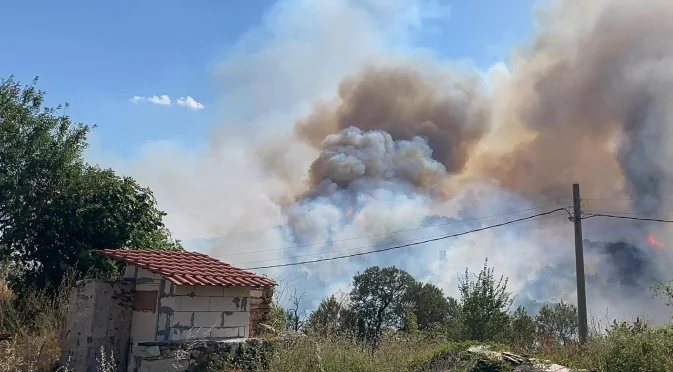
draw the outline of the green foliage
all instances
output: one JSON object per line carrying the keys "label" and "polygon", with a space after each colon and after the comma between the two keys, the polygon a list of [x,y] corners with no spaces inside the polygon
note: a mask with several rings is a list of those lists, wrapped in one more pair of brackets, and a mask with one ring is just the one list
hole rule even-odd
{"label": "green foliage", "polygon": [[569,342],[577,337],[579,332],[578,325],[578,319],[577,308],[573,305],[562,301],[553,305],[547,304],[543,305],[535,319],[539,333],[544,334],[553,335],[557,341],[564,345],[568,345]]}
{"label": "green foliage", "polygon": [[416,314],[411,306],[409,306],[405,309],[404,316],[404,323],[403,330],[410,334],[416,334],[419,330],[418,319]]}
{"label": "green foliage", "polygon": [[481,341],[492,340],[500,341],[506,338],[506,334],[509,324],[509,318],[508,311],[513,301],[511,295],[507,290],[508,279],[502,277],[496,282],[493,273],[493,269],[488,267],[488,261],[486,260],[482,269],[475,279],[471,279],[466,269],[464,277],[460,280],[459,289],[461,296],[461,317],[464,328],[464,337],[469,340]]}
{"label": "green foliage", "polygon": [[32,286],[49,290],[54,294],[66,271],[73,271],[79,275],[115,275],[121,268],[106,258],[91,254],[91,250],[109,248],[165,249],[181,249],[180,243],[172,239],[162,220],[165,214],[158,209],[152,192],[128,177],[120,177],[109,169],[102,169],[83,163],[82,154],[87,145],[86,138],[90,128],[82,124],[74,124],[60,106],[55,109],[42,107],[45,93],[36,89],[35,84],[22,87],[11,77],[0,84],[0,191],[3,197],[0,201],[0,261],[10,261],[14,266],[12,277],[13,287],[21,292]]}
{"label": "green foliage", "polygon": [[357,320],[357,332],[362,339],[375,342],[380,336],[383,329],[388,328],[398,329],[404,321],[400,313],[403,297],[410,285],[414,283],[414,279],[406,272],[395,267],[382,268],[375,266],[367,269],[361,274],[354,276],[353,281],[353,288],[350,295],[351,308]]}
{"label": "green foliage", "polygon": [[336,296],[332,295],[321,302],[316,310],[310,314],[306,323],[306,328],[309,332],[317,334],[323,337],[330,335],[339,336],[348,336],[352,334],[355,329],[356,323],[355,318],[353,313],[347,305],[338,300]]}
{"label": "green foliage", "polygon": [[272,303],[270,311],[270,326],[277,330],[282,332],[290,330],[292,315],[289,310],[283,308]]}
{"label": "green foliage", "polygon": [[520,349],[527,350],[532,350],[535,345],[536,339],[536,324],[534,319],[526,312],[524,308],[520,306],[516,309],[511,318],[511,341],[514,346]]}
{"label": "green foliage", "polygon": [[455,310],[441,289],[434,285],[427,283],[418,282],[414,281],[409,285],[403,299],[403,303],[410,308],[405,308],[403,311],[411,310],[417,320],[418,330],[427,331],[441,325],[446,324],[448,317],[453,316],[452,311]]}
{"label": "green foliage", "polygon": [[268,371],[270,366],[270,361],[279,343],[275,340],[261,340],[251,344],[242,344],[233,354],[217,355],[210,355],[210,359],[197,365],[194,372],[210,372],[239,371]]}
{"label": "green foliage", "polygon": [[670,325],[666,327],[654,329],[644,326],[642,322],[637,321],[633,324],[623,323],[614,323],[601,347],[601,352],[594,364],[602,371],[621,372],[642,371],[661,372],[673,370],[673,329]]}

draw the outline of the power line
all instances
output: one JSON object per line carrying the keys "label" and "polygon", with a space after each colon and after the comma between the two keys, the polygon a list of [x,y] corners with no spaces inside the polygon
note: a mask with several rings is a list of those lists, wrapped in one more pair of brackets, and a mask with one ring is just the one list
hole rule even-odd
{"label": "power line", "polygon": [[600,214],[621,215],[632,215],[651,216],[655,216],[660,215],[664,216],[673,215],[673,213],[663,212],[654,212],[650,213],[636,212],[629,212],[607,211],[593,211],[589,210],[584,213],[589,214]]}
{"label": "power line", "polygon": [[335,240],[330,240],[322,242],[299,245],[285,247],[281,248],[243,252],[228,254],[224,254],[217,257],[220,258],[243,255],[257,253],[262,253],[287,250],[322,245],[347,241],[371,238],[396,234],[400,233],[413,231],[445,226],[461,224],[480,220],[513,214],[526,212],[538,209],[546,208],[571,203],[571,201],[563,202],[529,208],[521,210],[508,212],[469,219],[438,224],[394,231],[363,236],[359,236]]}
{"label": "power line", "polygon": [[[637,201],[641,199],[633,198],[582,198],[582,200],[586,200],[603,201]],[[669,200],[669,201],[673,200],[673,198],[658,198],[658,200]]]}
{"label": "power line", "polygon": [[[336,253],[356,251],[363,249],[370,249],[385,246],[393,243],[398,244],[410,242],[417,242],[421,243],[424,242],[419,240],[438,238],[447,236],[443,234],[441,235],[436,235],[422,238],[408,239],[386,244],[387,243],[373,245],[369,245],[345,249],[331,250],[328,252],[321,252],[302,255],[287,257],[281,257],[273,259],[249,261],[245,262],[233,262],[232,265],[241,265],[257,263],[294,259],[319,256]],[[513,222],[512,224],[520,223],[524,222],[537,221],[545,219],[563,217],[561,216],[547,216],[529,220]]]}
{"label": "power line", "polygon": [[595,213],[592,213],[588,214],[584,217],[581,219],[586,219],[596,217],[603,217],[621,219],[656,222],[673,223],[673,220],[668,220],[648,218],[643,218],[628,216],[622,216],[607,214]]}
{"label": "power line", "polygon": [[519,222],[525,221],[552,214],[561,211],[568,212],[563,208],[558,208],[550,211],[534,215],[497,224],[467,231],[424,240],[416,242],[389,247],[370,251],[314,260],[291,263],[246,268],[245,270],[252,270],[272,268],[292,266],[329,261],[340,259],[367,255],[387,251],[405,248],[418,245],[460,236],[478,232]]}

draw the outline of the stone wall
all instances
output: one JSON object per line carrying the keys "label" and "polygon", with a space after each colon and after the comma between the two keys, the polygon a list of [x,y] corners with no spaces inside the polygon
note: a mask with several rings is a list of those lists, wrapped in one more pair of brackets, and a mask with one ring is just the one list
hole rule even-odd
{"label": "stone wall", "polygon": [[270,354],[269,341],[258,339],[233,339],[229,340],[179,341],[169,341],[145,342],[134,345],[131,355],[128,372],[181,372],[186,371],[191,372],[204,367],[207,363],[211,363],[223,358],[233,362],[242,367],[249,363],[265,365],[266,359]]}
{"label": "stone wall", "polygon": [[60,360],[61,365],[68,366],[69,370],[87,372],[97,372],[97,359],[101,360],[101,348],[108,355],[113,354],[119,371],[126,370],[130,339],[134,294],[134,283],[128,280],[120,281],[106,281],[90,279],[85,279],[77,282],[70,292],[67,318],[61,341],[62,354]]}
{"label": "stone wall", "polygon": [[270,315],[272,300],[274,291],[273,287],[262,289],[254,289],[250,291],[250,337],[258,337],[262,335],[263,332],[259,324],[269,324],[271,316]]}

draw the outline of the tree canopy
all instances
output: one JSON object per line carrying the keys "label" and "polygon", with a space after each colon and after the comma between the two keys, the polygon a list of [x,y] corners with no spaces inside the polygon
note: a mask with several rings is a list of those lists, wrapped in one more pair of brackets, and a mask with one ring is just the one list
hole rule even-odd
{"label": "tree canopy", "polygon": [[66,272],[72,270],[80,275],[89,273],[106,274],[114,273],[116,266],[107,259],[91,254],[92,250],[106,248],[181,249],[180,242],[173,239],[161,220],[165,214],[157,208],[156,201],[150,189],[140,186],[133,178],[118,176],[113,170],[87,164],[83,157],[90,127],[80,123],[73,123],[63,107],[50,108],[43,105],[45,93],[36,89],[37,78],[31,85],[21,86],[12,76],[0,83],[0,258],[12,268],[14,285],[56,289]]}

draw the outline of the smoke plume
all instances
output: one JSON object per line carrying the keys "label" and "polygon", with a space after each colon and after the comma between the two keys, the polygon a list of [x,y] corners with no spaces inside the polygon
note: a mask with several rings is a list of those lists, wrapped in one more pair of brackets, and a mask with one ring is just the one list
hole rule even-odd
{"label": "smoke plume", "polygon": [[[139,178],[152,186],[166,211],[200,223],[213,236],[224,238],[210,242],[210,253],[242,267],[267,266],[358,253],[466,230],[570,205],[572,183],[581,183],[584,210],[648,216],[665,213],[672,195],[673,81],[673,2],[654,0],[557,0],[538,9],[536,34],[513,51],[509,63],[484,72],[433,58],[427,51],[411,48],[391,50],[388,45],[428,21],[428,3],[402,0],[389,3],[335,1],[329,2],[330,13],[306,4],[278,7],[267,30],[274,36],[247,65],[236,56],[224,65],[224,72],[241,74],[242,69],[259,69],[262,77],[227,98],[232,102],[251,100],[249,112],[242,114],[252,130],[236,137],[221,127],[214,134],[210,149],[185,167],[158,167],[162,181],[169,177],[183,180],[178,190],[144,171]],[[372,265],[398,265],[422,280],[433,282],[454,296],[457,276],[467,267],[477,271],[487,256],[496,265],[496,273],[508,276],[514,293],[536,300],[575,300],[572,226],[565,213],[548,218],[419,246],[369,255],[264,271],[272,275],[298,275],[300,288],[313,303],[334,290],[345,287],[354,273]],[[595,314],[609,307],[613,315],[630,316],[648,310],[650,317],[663,314],[651,301],[646,287],[670,274],[673,246],[654,247],[646,242],[650,233],[665,243],[673,241],[667,225],[614,220],[596,217],[585,221],[585,238],[589,239],[586,250],[588,304]],[[287,91],[268,91],[267,71],[275,71],[278,60],[292,72],[273,77]],[[278,55],[308,58],[295,67]],[[319,29],[302,33],[309,19]],[[298,45],[291,42],[292,36],[308,38]],[[341,20],[351,27],[331,27]],[[495,215],[534,208],[527,212]],[[200,200],[211,189],[215,194]]]}

